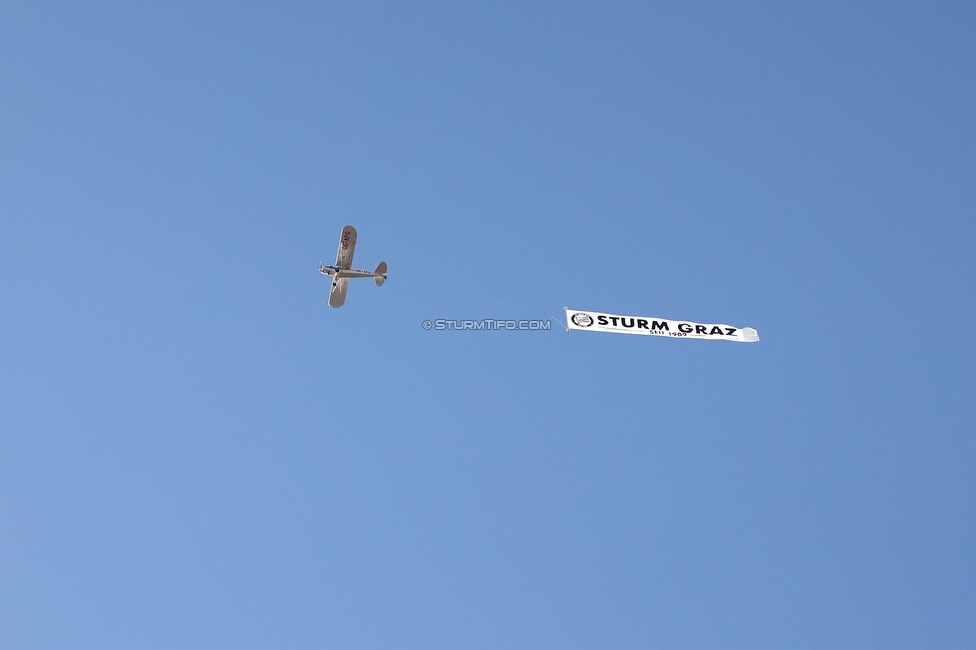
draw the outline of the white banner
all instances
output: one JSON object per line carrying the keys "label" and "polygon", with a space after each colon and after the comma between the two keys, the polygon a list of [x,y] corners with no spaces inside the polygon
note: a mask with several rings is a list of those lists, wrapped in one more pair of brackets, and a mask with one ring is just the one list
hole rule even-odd
{"label": "white banner", "polygon": [[693,322],[658,318],[629,316],[589,311],[581,311],[564,308],[566,312],[566,320],[568,329],[682,338],[689,338],[746,342],[758,342],[759,338],[757,331],[751,328],[737,328],[723,324],[702,324]]}

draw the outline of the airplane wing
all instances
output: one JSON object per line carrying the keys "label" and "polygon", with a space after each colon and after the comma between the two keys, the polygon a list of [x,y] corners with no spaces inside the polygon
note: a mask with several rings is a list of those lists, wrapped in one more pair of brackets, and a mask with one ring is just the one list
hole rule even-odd
{"label": "airplane wing", "polygon": [[[357,236],[357,232],[355,228],[351,226],[347,226],[342,229],[335,265],[344,268],[351,268]],[[345,291],[343,288],[343,296]]]}
{"label": "airplane wing", "polygon": [[[329,306],[335,308],[341,307],[344,303],[349,281],[347,278],[342,278],[337,281],[335,286],[331,290],[329,298]],[[353,235],[353,242],[355,239],[355,235]]]}

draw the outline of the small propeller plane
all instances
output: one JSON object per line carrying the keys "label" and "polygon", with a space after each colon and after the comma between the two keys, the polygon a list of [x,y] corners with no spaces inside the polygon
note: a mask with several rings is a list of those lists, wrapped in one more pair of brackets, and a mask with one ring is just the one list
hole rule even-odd
{"label": "small propeller plane", "polygon": [[357,237],[357,230],[351,226],[346,226],[342,230],[335,264],[331,266],[325,265],[320,266],[320,274],[332,276],[332,285],[329,298],[329,306],[335,308],[341,307],[345,300],[349,278],[355,278],[372,277],[377,286],[381,286],[387,278],[387,263],[381,262],[373,272],[351,268]]}

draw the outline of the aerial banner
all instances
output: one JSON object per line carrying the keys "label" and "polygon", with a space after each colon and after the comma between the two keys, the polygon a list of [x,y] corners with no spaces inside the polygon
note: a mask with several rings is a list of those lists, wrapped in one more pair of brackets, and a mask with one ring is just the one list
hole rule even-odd
{"label": "aerial banner", "polygon": [[704,324],[686,321],[646,317],[629,316],[589,311],[581,311],[564,308],[566,312],[567,331],[573,329],[654,336],[747,342],[758,342],[759,338],[757,331],[751,328],[737,328],[723,324]]}

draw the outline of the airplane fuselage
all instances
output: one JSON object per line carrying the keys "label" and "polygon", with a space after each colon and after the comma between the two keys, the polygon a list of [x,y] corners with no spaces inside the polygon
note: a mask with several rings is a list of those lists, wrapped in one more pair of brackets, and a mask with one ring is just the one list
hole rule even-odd
{"label": "airplane fuselage", "polygon": [[338,278],[372,277],[386,276],[372,271],[348,268],[337,266],[324,265],[320,267],[320,274],[327,275]]}

